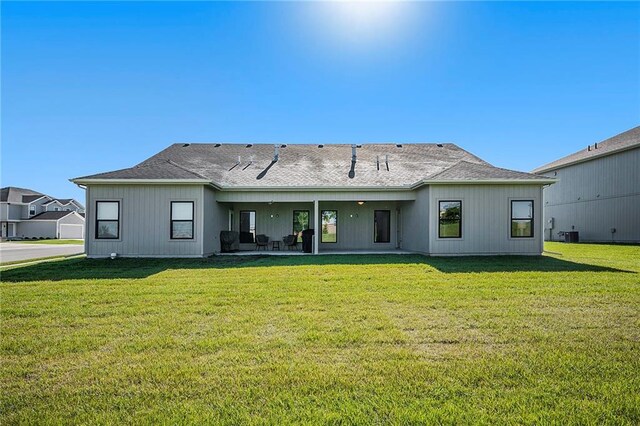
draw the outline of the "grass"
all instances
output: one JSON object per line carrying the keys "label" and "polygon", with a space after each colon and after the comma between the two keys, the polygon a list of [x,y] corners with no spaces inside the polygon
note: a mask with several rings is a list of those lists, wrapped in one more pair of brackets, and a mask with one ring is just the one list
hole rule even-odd
{"label": "grass", "polygon": [[37,244],[58,245],[79,245],[77,244],[83,245],[85,240],[65,239],[48,239],[43,240],[30,240],[10,241],[14,243],[29,244]]}
{"label": "grass", "polygon": [[640,415],[640,246],[547,244],[554,255],[541,257],[429,258],[418,256],[374,256],[220,257],[203,260],[67,260],[12,269],[2,273],[1,306],[0,423],[147,423],[288,424],[292,423],[491,424],[639,424]]}

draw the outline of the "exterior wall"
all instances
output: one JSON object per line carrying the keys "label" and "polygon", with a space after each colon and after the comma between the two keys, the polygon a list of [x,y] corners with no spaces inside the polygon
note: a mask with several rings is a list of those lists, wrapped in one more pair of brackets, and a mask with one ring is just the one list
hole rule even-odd
{"label": "exterior wall", "polygon": [[[202,185],[95,185],[87,188],[87,213],[86,217],[87,235],[85,244],[88,257],[105,257],[116,252],[119,256],[132,257],[144,256],[153,257],[199,257],[203,255],[202,215],[203,207],[203,192]],[[120,238],[116,240],[99,240],[95,238],[95,213],[96,201],[120,201]],[[194,240],[170,240],[170,201],[194,201]]]}
{"label": "exterior wall", "polygon": [[[400,203],[393,201],[385,201],[367,202],[361,206],[354,202],[342,202],[324,201],[319,204],[320,213],[323,210],[337,210],[337,243],[325,243],[319,242],[319,251],[342,250],[393,250],[397,248],[397,210],[401,207]],[[374,210],[391,210],[391,237],[389,243],[374,243]],[[316,238],[320,238],[321,224],[319,220],[316,226]]]}
{"label": "exterior wall", "polygon": [[229,229],[229,209],[226,205],[216,202],[216,195],[218,194],[208,187],[203,187],[203,233],[204,237],[203,244],[203,251],[205,255],[209,255],[220,252],[221,248],[220,241],[220,231]]}
{"label": "exterior wall", "polygon": [[[577,164],[546,173],[550,177],[557,178],[558,182],[544,189],[545,204],[544,209],[545,239],[559,240],[558,231],[579,231],[581,241],[619,242],[640,242],[640,147],[635,149]],[[615,233],[611,233],[612,228],[616,229]],[[549,223],[553,217],[553,224]]]}
{"label": "exterior wall", "polygon": [[400,245],[401,249],[427,254],[429,250],[429,228],[427,225],[429,221],[429,187],[425,186],[416,190],[416,200],[413,202],[406,202],[401,204],[401,232],[402,240]]}
{"label": "exterior wall", "polygon": [[[246,210],[252,210],[256,211],[256,234],[264,234],[270,237],[270,241],[278,240],[281,241],[284,236],[292,234],[293,230],[293,210],[308,210],[310,214],[310,228],[313,228],[314,218],[313,203],[302,203],[298,202],[294,203],[276,203],[271,204],[265,203],[247,203],[219,204],[223,207],[228,221],[228,210],[233,210],[233,230],[239,232],[240,228],[240,212]],[[255,249],[255,244],[240,244],[240,250],[251,250]],[[225,222],[224,229],[228,229],[228,222]],[[285,247],[281,245],[281,250]],[[217,248],[219,251],[219,244]]]}
{"label": "exterior wall", "polygon": [[[541,207],[542,194],[540,185],[431,185],[429,193],[429,251],[431,255],[477,255],[500,254],[523,254],[540,255],[543,250],[542,205]],[[462,200],[462,239],[439,239],[438,234],[438,200]],[[534,238],[511,238],[510,201],[520,199],[534,200]]]}
{"label": "exterior wall", "polygon": [[23,238],[57,238],[57,221],[54,220],[50,221],[24,221],[17,223],[17,229],[16,236]]}
{"label": "exterior wall", "polygon": [[218,202],[261,202],[265,203],[274,202],[307,202],[312,203],[316,200],[323,201],[384,201],[415,200],[415,191],[408,190],[400,191],[389,191],[385,190],[377,191],[362,191],[354,190],[346,192],[342,191],[294,191],[287,190],[283,191],[225,191],[216,193]]}

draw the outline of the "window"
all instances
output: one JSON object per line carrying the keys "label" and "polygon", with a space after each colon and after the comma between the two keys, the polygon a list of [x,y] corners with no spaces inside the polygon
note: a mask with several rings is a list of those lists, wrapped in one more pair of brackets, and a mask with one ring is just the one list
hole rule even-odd
{"label": "window", "polygon": [[390,210],[374,210],[374,243],[389,243],[391,231],[390,230],[390,220],[391,214]]}
{"label": "window", "polygon": [[533,200],[521,200],[515,201],[511,201],[511,238],[522,238],[533,237]]}
{"label": "window", "polygon": [[36,206],[34,205],[30,205],[29,208],[29,215],[32,216],[36,214]]}
{"label": "window", "polygon": [[119,201],[96,201],[96,239],[119,239],[119,208],[120,204]]}
{"label": "window", "polygon": [[293,210],[293,234],[297,235],[299,243],[301,241],[302,235],[301,235],[303,230],[309,229],[309,210]]}
{"label": "window", "polygon": [[241,243],[255,243],[256,227],[256,211],[240,211],[240,234],[239,238]]}
{"label": "window", "polygon": [[337,243],[337,220],[338,212],[335,210],[323,210],[321,213],[322,223],[321,243]]}
{"label": "window", "polygon": [[448,200],[446,201],[439,201],[439,219],[438,238],[461,238],[462,224],[462,200],[454,200],[452,201]]}
{"label": "window", "polygon": [[172,201],[171,204],[170,231],[170,239],[194,239],[194,202],[190,201]]}

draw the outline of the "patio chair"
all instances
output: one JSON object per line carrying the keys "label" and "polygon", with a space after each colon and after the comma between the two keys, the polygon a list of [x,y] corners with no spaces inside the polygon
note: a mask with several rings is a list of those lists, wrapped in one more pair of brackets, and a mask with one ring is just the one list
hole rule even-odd
{"label": "patio chair", "polygon": [[269,243],[269,237],[263,234],[258,234],[260,235],[256,235],[255,242],[256,240],[256,250],[260,250],[262,246],[266,251]]}
{"label": "patio chair", "polygon": [[288,235],[284,237],[283,238],[283,242],[285,246],[289,250],[293,250],[291,249],[297,250],[298,238],[298,236],[294,234],[290,235]]}

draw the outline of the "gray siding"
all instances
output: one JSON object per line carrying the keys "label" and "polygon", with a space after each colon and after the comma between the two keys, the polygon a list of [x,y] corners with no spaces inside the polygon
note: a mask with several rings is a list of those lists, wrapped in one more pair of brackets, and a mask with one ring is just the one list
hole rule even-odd
{"label": "gray siding", "polygon": [[57,221],[25,221],[17,223],[17,229],[16,236],[23,238],[57,238]]}
{"label": "gray siding", "polygon": [[[546,230],[545,239],[559,240],[558,231],[579,231],[581,241],[622,242],[640,242],[640,148],[635,149],[577,164],[546,173],[550,177],[557,178],[558,182],[544,189],[545,204],[544,213]],[[549,221],[553,217],[553,227]],[[615,233],[611,233],[612,228],[616,229]]]}
{"label": "gray siding", "polygon": [[[542,226],[541,187],[537,185],[432,185],[430,189],[429,216],[429,251],[431,255],[516,254],[541,254],[543,249],[542,238]],[[462,239],[439,239],[438,234],[438,200],[462,200]],[[534,200],[534,238],[510,238],[510,203],[512,199],[527,199]]]}
{"label": "gray siding", "polygon": [[[95,185],[87,188],[87,240],[86,238],[87,255],[91,257],[105,257],[114,252],[121,256],[186,257],[197,257],[203,255],[202,215],[203,197],[202,185]],[[95,240],[95,204],[97,200],[111,201],[120,201],[120,238],[116,240]],[[171,201],[195,201],[194,224],[194,240],[170,240],[170,205]]]}
{"label": "gray siding", "polygon": [[401,229],[402,240],[400,245],[402,249],[426,254],[429,250],[429,229],[428,225],[429,211],[429,187],[425,186],[416,190],[416,200],[413,202],[402,203],[401,210],[401,220],[402,224]]}
{"label": "gray siding", "polygon": [[210,188],[204,187],[203,189],[204,193],[203,214],[204,219],[203,224],[203,233],[204,237],[203,244],[203,251],[205,255],[209,255],[220,252],[220,231],[224,230],[228,230],[229,225],[228,220],[229,214],[229,210],[228,206],[217,202],[216,197],[217,193]]}
{"label": "gray siding", "polygon": [[[319,243],[320,252],[335,250],[350,250],[354,249],[365,250],[394,250],[397,246],[397,210],[401,207],[400,203],[393,201],[387,201],[367,202],[361,206],[354,202],[332,202],[326,201],[319,204],[320,211],[325,210],[337,210],[338,214],[337,227],[337,243]],[[389,210],[391,214],[391,238],[389,243],[374,243],[374,210]],[[318,220],[316,237],[320,238],[321,225]]]}

